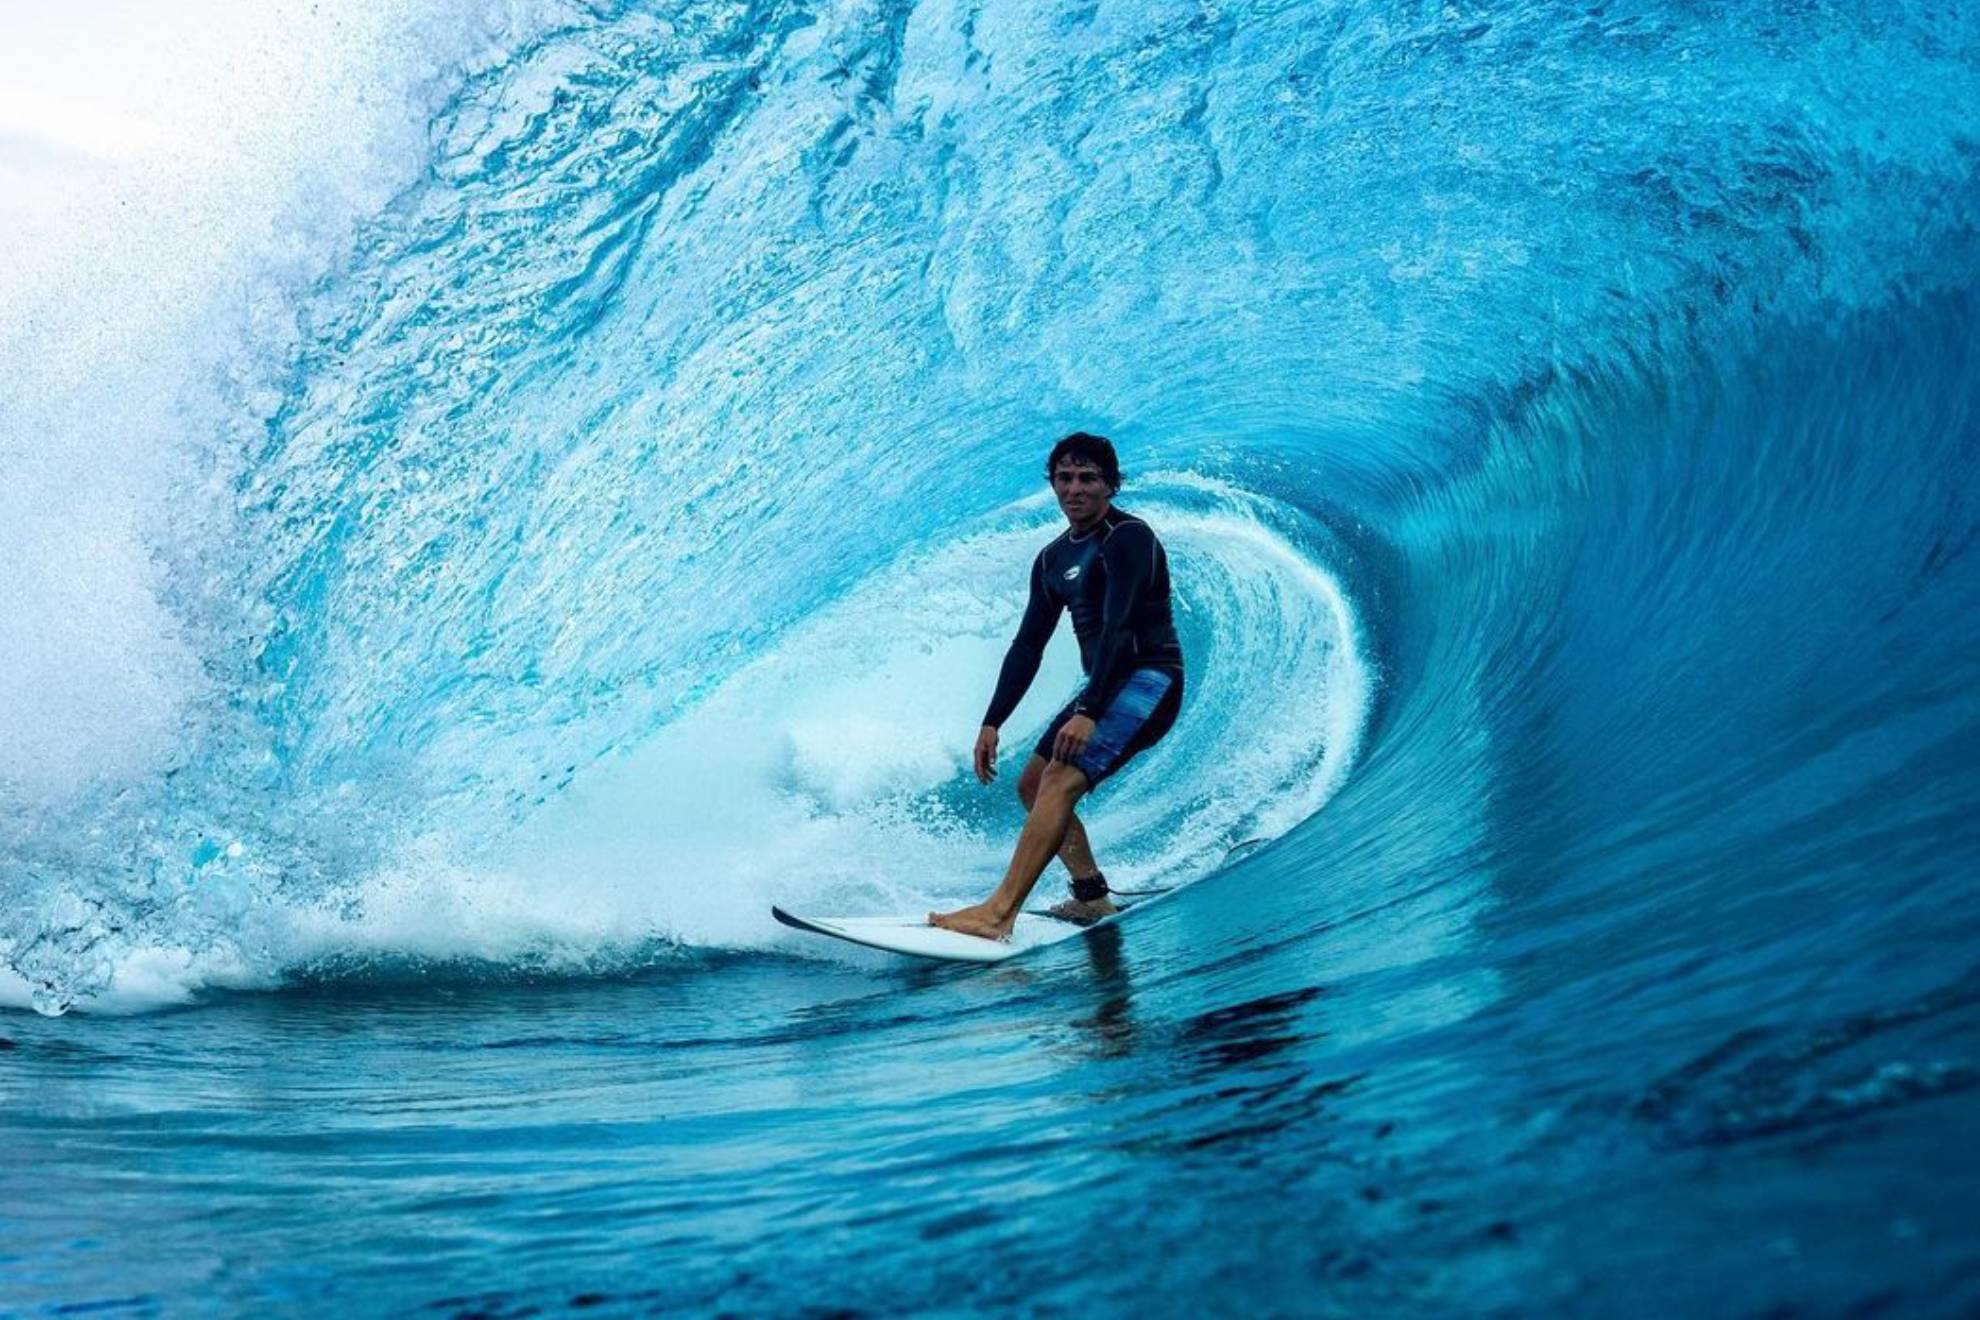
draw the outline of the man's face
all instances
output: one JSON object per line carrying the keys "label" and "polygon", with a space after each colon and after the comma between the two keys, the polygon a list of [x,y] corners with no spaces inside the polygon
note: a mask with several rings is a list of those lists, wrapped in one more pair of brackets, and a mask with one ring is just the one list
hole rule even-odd
{"label": "man's face", "polygon": [[1076,526],[1091,522],[1106,512],[1111,502],[1111,492],[1099,467],[1091,463],[1071,458],[1062,460],[1053,468],[1052,484],[1062,511],[1069,521]]}

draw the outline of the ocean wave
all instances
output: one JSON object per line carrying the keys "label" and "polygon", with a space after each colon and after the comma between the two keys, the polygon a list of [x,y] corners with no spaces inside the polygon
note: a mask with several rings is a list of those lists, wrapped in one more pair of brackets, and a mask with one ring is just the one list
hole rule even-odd
{"label": "ocean wave", "polygon": [[[166,409],[158,386],[105,522],[60,499],[11,525],[40,564],[78,544],[74,575],[16,591],[3,642],[27,693],[7,718],[4,959],[45,1010],[101,997],[142,964],[151,999],[282,977],[353,952],[600,965],[653,947],[762,944],[770,897],[920,904],[991,874],[1016,810],[966,791],[957,770],[1029,545],[1050,523],[1034,497],[1041,447],[1074,424],[1111,431],[1129,456],[1129,491],[1173,541],[1197,685],[1179,731],[1094,814],[1126,874],[1199,879],[1242,836],[1280,840],[1250,861],[1295,929],[1407,889],[1394,960],[1445,958],[1488,937],[1552,948],[1594,921],[1608,942],[1708,942],[1729,873],[1770,913],[1847,915],[1869,859],[1909,848],[1906,884],[1942,896],[1973,843],[1950,814],[1968,795],[1973,153],[1958,111],[1975,97],[1971,21],[1522,7],[1489,21],[1241,6],[1219,20],[1134,6],[1060,24],[1014,11],[875,5],[696,8],[665,19],[633,6],[546,8],[413,93],[424,131],[356,189],[350,224],[285,231],[309,255],[256,258],[249,311],[151,321],[166,367],[206,381]],[[118,415],[102,390],[42,394],[37,423],[76,437]],[[1904,916],[1863,917],[1901,944],[1938,908],[1923,898]],[[1861,74],[1841,81],[1791,52],[1833,47]],[[17,492],[44,504],[75,447]],[[1837,959],[1850,941],[1825,931],[1800,952]]]}

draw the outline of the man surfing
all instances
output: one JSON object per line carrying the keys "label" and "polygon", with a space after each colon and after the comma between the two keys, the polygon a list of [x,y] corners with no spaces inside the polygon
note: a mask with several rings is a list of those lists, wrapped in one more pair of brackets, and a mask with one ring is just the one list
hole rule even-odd
{"label": "man surfing", "polygon": [[1074,807],[1083,796],[1168,732],[1178,712],[1183,689],[1183,659],[1173,622],[1167,554],[1147,523],[1111,503],[1122,483],[1117,455],[1107,438],[1077,431],[1054,445],[1045,468],[1069,527],[1033,559],[1027,608],[1006,655],[974,749],[974,771],[985,785],[995,779],[999,730],[1030,686],[1061,613],[1070,610],[1087,680],[1083,690],[1052,719],[1016,784],[1028,814],[1005,876],[994,893],[982,903],[927,918],[935,926],[989,939],[1008,939],[1021,907],[1054,854],[1072,875],[1072,898],[1052,908],[1053,915],[1085,924],[1117,912]]}

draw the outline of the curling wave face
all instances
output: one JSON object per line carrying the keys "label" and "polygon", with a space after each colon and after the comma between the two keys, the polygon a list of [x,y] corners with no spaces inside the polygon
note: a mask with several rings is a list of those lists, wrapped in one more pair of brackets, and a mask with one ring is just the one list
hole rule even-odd
{"label": "curling wave face", "polygon": [[[779,666],[790,637],[873,592],[887,593],[891,565],[973,538],[1005,502],[1036,488],[1037,452],[1063,416],[1116,412],[1115,386],[1048,381],[1070,362],[1037,324],[1037,355],[964,342],[1013,323],[1004,292],[1046,279],[1000,241],[958,243],[967,226],[935,220],[930,202],[966,181],[1017,241],[1035,213],[1031,190],[1010,190],[994,159],[1019,147],[1012,128],[966,130],[985,107],[922,108],[964,135],[988,131],[979,166],[875,130],[871,89],[847,87],[836,72],[848,58],[882,74],[915,50],[926,83],[917,106],[979,57],[925,14],[902,29],[865,27],[874,14],[814,20],[711,11],[677,24],[632,12],[602,26],[550,24],[469,80],[432,127],[431,177],[369,222],[350,261],[309,295],[295,336],[269,361],[244,348],[217,409],[244,447],[196,456],[214,470],[176,490],[156,570],[116,585],[170,618],[130,617],[121,641],[180,672],[146,712],[175,736],[36,786],[32,746],[18,759],[8,960],[43,1009],[178,996],[205,983],[269,983],[318,956],[341,956],[288,933],[357,924],[363,951],[596,966],[719,931],[726,942],[764,940],[760,887],[734,884],[719,918],[699,895],[710,872],[764,869],[742,855],[711,854],[673,827],[662,804],[637,813],[643,877],[574,930],[563,923],[573,883],[541,844],[538,869],[518,873],[489,842],[551,833],[567,789],[591,796],[627,774],[622,761],[695,743],[696,714],[739,673],[783,685],[751,705],[759,757],[800,742],[794,775],[760,774],[728,801],[760,819],[850,809],[850,779],[899,800],[951,778],[985,658],[1009,611],[989,582],[1022,579],[1022,536],[994,542],[1008,562],[916,582],[956,608],[884,622],[885,648],[938,646],[952,667],[928,664],[891,712],[854,674],[864,656],[805,655]],[[1348,764],[1370,690],[1350,611],[1297,491],[1247,494],[1239,462],[1203,462],[1197,438],[1147,428],[1139,468],[1179,474],[1145,488],[1200,580],[1184,586],[1206,660],[1192,715],[1174,751],[1164,754],[1165,807],[1130,787],[1118,852],[1128,870],[1173,878],[1201,873],[1237,837],[1279,833],[1313,812]],[[836,866],[918,895],[957,897],[988,869],[979,855],[918,855],[912,878],[872,839]],[[397,950],[391,895],[461,888],[494,914]],[[832,156],[782,150],[799,124],[834,140],[868,124]],[[838,784],[812,794],[803,781],[837,759]],[[1300,694],[1259,724],[1276,686]]]}

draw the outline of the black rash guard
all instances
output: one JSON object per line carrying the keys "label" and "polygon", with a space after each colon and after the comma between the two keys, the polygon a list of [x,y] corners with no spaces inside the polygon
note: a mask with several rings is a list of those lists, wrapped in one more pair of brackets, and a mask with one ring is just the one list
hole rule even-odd
{"label": "black rash guard", "polygon": [[1045,647],[1064,609],[1071,612],[1088,684],[1074,704],[1074,713],[1097,718],[1116,687],[1134,670],[1148,667],[1182,673],[1182,653],[1174,626],[1166,552],[1143,519],[1111,507],[1096,526],[1077,536],[1069,529],[1038,553],[1031,570],[1029,599],[1019,628],[1006,656],[983,724],[998,728],[1015,708],[1037,673]]}

